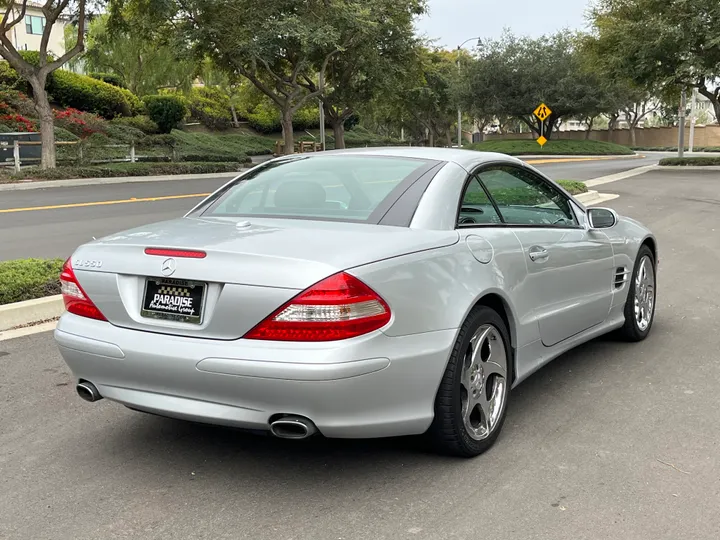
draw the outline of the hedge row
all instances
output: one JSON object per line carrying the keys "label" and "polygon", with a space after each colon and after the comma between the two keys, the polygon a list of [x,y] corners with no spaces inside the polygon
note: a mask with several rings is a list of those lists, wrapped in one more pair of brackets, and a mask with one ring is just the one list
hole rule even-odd
{"label": "hedge row", "polygon": [[34,179],[53,180],[83,178],[101,178],[135,176],[220,173],[239,171],[242,165],[237,162],[220,162],[214,163],[200,162],[183,162],[181,163],[119,163],[103,165],[82,167],[74,167],[64,166],[53,169],[42,169],[34,167],[23,169],[19,174],[8,176],[12,180]]}
{"label": "hedge row", "polygon": [[70,107],[93,113],[108,119],[120,116],[132,116],[143,112],[143,106],[140,100],[129,91],[90,77],[63,70],[56,70],[48,79],[47,89],[55,102],[64,107]]}
{"label": "hedge row", "polygon": [[[143,112],[143,105],[137,96],[125,89],[91,77],[64,70],[57,70],[48,77],[46,88],[53,100],[61,106],[74,108],[99,115],[108,119],[120,116],[132,116]],[[18,90],[32,96],[32,90],[27,82],[6,62],[2,61],[0,65],[0,84]],[[26,51],[24,55],[31,59],[34,57]]]}
{"label": "hedge row", "polygon": [[47,260],[37,259],[25,259],[0,262],[0,305],[7,304],[51,296],[60,293],[59,275],[63,264],[63,259],[51,259]]}
{"label": "hedge row", "polygon": [[695,157],[673,158],[665,158],[659,161],[659,166],[720,166],[720,156],[718,157]]}

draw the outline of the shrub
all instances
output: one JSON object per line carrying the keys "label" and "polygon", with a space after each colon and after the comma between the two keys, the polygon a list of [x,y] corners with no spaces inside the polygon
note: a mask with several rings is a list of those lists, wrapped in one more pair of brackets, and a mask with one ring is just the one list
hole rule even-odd
{"label": "shrub", "polygon": [[102,81],[115,86],[122,88],[127,88],[123,80],[119,75],[111,73],[90,73],[88,74],[91,78]]}
{"label": "shrub", "polygon": [[227,95],[223,94],[220,90],[212,88],[195,88],[190,92],[189,105],[190,114],[208,128],[220,130],[229,128],[232,124],[232,117],[230,107],[230,101]]}
{"label": "shrub", "polygon": [[66,110],[55,110],[55,120],[57,125],[82,138],[87,137],[95,133],[99,133],[104,132],[105,128],[104,123],[101,118],[96,115],[89,113],[85,113],[73,108],[67,108]]}
{"label": "shrub", "polygon": [[26,93],[29,93],[29,84],[23,79],[19,75],[16,70],[9,65],[5,60],[0,63],[0,84],[6,87],[13,89],[20,90]]}
{"label": "shrub", "polygon": [[14,131],[4,124],[0,124],[0,133],[12,133],[10,132]]}
{"label": "shrub", "polygon": [[277,133],[282,130],[280,115],[277,111],[266,107],[259,107],[247,115],[250,127],[256,131],[265,134]]}
{"label": "shrub", "polygon": [[[280,110],[266,103],[263,103],[247,114],[249,125],[255,130],[261,133],[268,134],[280,132],[282,130]],[[293,118],[293,128],[297,130],[319,129],[319,113],[317,108],[313,106],[309,106],[297,111]]]}
{"label": "shrub", "polygon": [[105,132],[109,138],[118,142],[125,143],[137,142],[146,137],[145,133],[141,130],[131,126],[118,123],[106,123],[105,128]]}
{"label": "shrub", "polygon": [[173,147],[178,144],[178,140],[171,134],[160,134],[158,135],[151,135],[147,136],[140,140],[140,144],[144,146],[162,146]]}
{"label": "shrub", "polygon": [[128,96],[128,91],[90,77],[63,70],[57,70],[48,77],[48,90],[56,103],[64,107],[70,107],[97,114],[105,118],[109,119],[119,116],[128,116],[132,114],[133,106]]}
{"label": "shrub", "polygon": [[301,130],[319,129],[319,112],[317,108],[305,108],[297,111],[293,118],[293,125],[294,129]]}
{"label": "shrub", "polygon": [[152,95],[150,96],[145,96],[143,100],[149,116],[158,126],[161,133],[168,133],[180,123],[185,117],[188,112],[183,99],[177,96],[169,95]]}
{"label": "shrub", "polygon": [[75,141],[79,140],[79,137],[71,132],[59,126],[54,126],[54,132],[56,141],[68,142]]}
{"label": "shrub", "polygon": [[37,132],[38,128],[37,123],[19,114],[0,114],[0,123],[4,124],[14,132]]}
{"label": "shrub", "polygon": [[16,112],[27,117],[35,117],[37,114],[33,100],[28,97],[25,93],[16,90],[6,89],[2,89],[0,92],[0,104],[5,104],[11,108],[12,112]]}
{"label": "shrub", "polygon": [[660,160],[659,165],[662,166],[720,166],[720,157],[685,157],[683,158],[665,158]]}
{"label": "shrub", "polygon": [[131,127],[139,130],[147,134],[153,134],[158,133],[159,129],[158,125],[147,116],[145,115],[138,115],[140,116],[128,117],[122,117],[113,119],[110,123],[112,125],[119,125]]}
{"label": "shrub", "polygon": [[145,107],[141,99],[130,91],[126,89],[119,88],[120,92],[124,95],[130,105],[130,111],[132,116],[140,115],[145,113]]}
{"label": "shrub", "polygon": [[62,259],[26,259],[0,262],[0,305],[7,304],[59,294],[60,290],[59,276],[63,263]]}

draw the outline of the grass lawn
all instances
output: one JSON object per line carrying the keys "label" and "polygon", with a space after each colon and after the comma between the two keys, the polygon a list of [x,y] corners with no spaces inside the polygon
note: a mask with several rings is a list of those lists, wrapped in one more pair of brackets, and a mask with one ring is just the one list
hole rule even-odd
{"label": "grass lawn", "polygon": [[633,151],[627,147],[607,142],[579,140],[551,140],[542,147],[534,140],[491,140],[466,146],[474,150],[504,153],[511,155],[633,155]]}

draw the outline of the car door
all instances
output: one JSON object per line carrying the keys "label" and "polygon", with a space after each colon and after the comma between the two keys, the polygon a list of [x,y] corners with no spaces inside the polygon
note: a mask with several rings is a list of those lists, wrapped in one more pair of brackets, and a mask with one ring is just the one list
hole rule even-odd
{"label": "car door", "polygon": [[517,236],[523,248],[528,272],[528,286],[525,291],[530,294],[542,341],[545,346],[552,346],[603,322],[607,317],[612,303],[613,250],[608,237],[600,231],[590,231],[578,219],[567,196],[550,182],[523,166],[503,165],[488,166],[475,174],[493,201],[503,221]]}

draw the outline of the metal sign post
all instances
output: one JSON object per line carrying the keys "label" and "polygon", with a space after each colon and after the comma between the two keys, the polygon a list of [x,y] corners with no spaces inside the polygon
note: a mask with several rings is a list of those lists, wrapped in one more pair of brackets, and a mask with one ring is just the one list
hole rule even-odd
{"label": "metal sign post", "polygon": [[543,103],[541,103],[535,110],[533,113],[541,122],[540,130],[541,134],[537,141],[540,145],[542,147],[547,143],[547,139],[544,135],[544,130],[545,120],[552,114],[552,110],[548,106]]}

